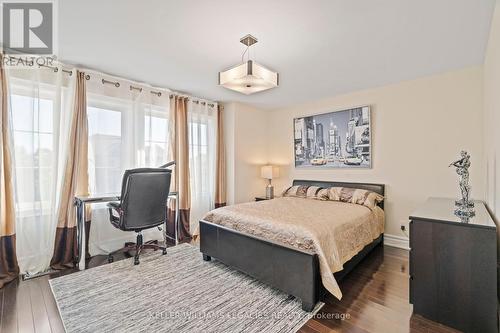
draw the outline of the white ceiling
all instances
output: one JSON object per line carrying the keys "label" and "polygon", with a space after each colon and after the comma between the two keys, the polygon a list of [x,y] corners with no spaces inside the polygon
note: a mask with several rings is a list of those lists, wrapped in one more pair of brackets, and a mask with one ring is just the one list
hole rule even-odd
{"label": "white ceiling", "polygon": [[[61,60],[110,73],[218,101],[240,101],[264,108],[275,108],[332,96],[342,93],[388,84],[482,63],[484,55],[495,0],[209,0],[84,0],[59,0],[59,54]],[[280,87],[250,96],[245,96],[217,86],[217,72],[240,62],[244,46],[238,40],[249,32],[260,41],[254,48],[254,59],[280,73]]]}

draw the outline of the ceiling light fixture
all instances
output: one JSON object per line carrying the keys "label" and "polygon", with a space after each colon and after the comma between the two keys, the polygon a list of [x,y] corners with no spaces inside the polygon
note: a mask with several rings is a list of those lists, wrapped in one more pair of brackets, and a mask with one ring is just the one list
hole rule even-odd
{"label": "ceiling light fixture", "polygon": [[[242,56],[242,63],[239,64],[219,73],[219,85],[232,90],[248,95],[276,87],[279,85],[279,73],[272,71],[250,59],[249,48],[258,41],[253,35],[248,35],[240,39],[241,43],[247,46],[247,47]],[[246,52],[247,54],[247,61],[243,61]]]}

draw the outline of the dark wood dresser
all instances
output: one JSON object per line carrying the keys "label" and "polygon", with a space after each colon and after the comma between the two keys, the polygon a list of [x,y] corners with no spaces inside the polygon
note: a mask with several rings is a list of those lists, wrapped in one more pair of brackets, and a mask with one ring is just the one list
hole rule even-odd
{"label": "dark wood dresser", "polygon": [[413,313],[421,315],[429,319],[466,332],[498,332],[497,264],[497,236],[495,224],[482,202],[475,202],[476,215],[466,222],[454,215],[454,199],[438,198],[430,198],[410,216],[410,301],[413,305]]}

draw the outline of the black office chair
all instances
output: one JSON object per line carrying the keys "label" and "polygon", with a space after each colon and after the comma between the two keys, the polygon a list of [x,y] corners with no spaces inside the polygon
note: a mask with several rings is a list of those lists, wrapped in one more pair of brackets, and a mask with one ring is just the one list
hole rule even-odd
{"label": "black office chair", "polygon": [[108,261],[113,262],[113,254],[123,251],[124,252],[135,251],[134,264],[139,264],[139,257],[142,250],[147,249],[162,250],[163,255],[167,253],[165,236],[164,238],[165,244],[161,247],[156,240],[143,243],[142,230],[157,227],[161,230],[160,226],[166,222],[166,218],[167,203],[171,180],[171,170],[160,168],[139,168],[125,171],[122,182],[121,198],[119,202],[112,202],[108,203],[111,224],[117,228],[126,231],[132,231],[137,232],[136,243],[125,243],[125,248],[113,252],[108,255]]}

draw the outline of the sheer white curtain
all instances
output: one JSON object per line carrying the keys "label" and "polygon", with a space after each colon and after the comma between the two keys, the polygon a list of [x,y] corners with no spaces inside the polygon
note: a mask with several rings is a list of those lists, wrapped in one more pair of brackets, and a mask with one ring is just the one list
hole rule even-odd
{"label": "sheer white curtain", "polygon": [[[168,127],[169,95],[167,91],[140,85],[123,80],[103,76],[97,73],[91,73],[87,88],[87,99],[89,130],[89,181],[91,194],[96,196],[105,195],[112,195],[120,193],[123,173],[126,169],[138,167],[157,167],[168,162]],[[135,241],[135,234],[116,229],[110,223],[106,205],[93,205],[89,247],[91,255],[108,253],[121,247],[125,241]],[[162,239],[162,233],[155,229],[149,229],[143,233],[146,239]],[[102,79],[119,83],[119,87],[113,84],[107,83],[103,84]]]}
{"label": "sheer white curtain", "polygon": [[8,70],[10,100],[9,104],[13,127],[14,159],[14,178],[16,213],[17,253],[21,273],[34,274],[48,269],[53,252],[59,197],[67,151],[67,145],[73,107],[75,72],[70,75],[59,68],[57,72],[47,68],[39,69]]}
{"label": "sheer white curtain", "polygon": [[190,146],[189,157],[191,202],[190,229],[192,231],[196,229],[198,222],[206,213],[214,208],[215,186],[215,165],[216,143],[217,109],[217,104],[203,101],[191,100],[188,105],[189,148]]}

